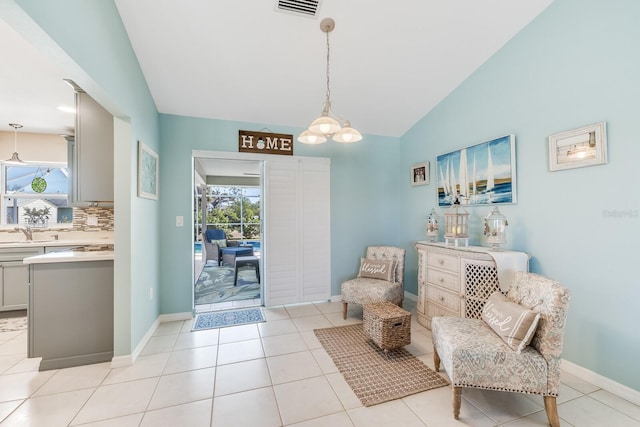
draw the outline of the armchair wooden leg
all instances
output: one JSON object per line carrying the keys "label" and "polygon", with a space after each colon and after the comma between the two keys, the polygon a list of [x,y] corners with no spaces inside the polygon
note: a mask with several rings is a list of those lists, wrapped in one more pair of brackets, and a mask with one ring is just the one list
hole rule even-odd
{"label": "armchair wooden leg", "polygon": [[433,354],[434,366],[435,372],[439,372],[439,368],[441,360],[438,354],[436,349],[434,347],[434,356]]}
{"label": "armchair wooden leg", "polygon": [[460,410],[461,404],[461,394],[462,388],[460,387],[453,387],[453,413],[455,420],[459,419]]}
{"label": "armchair wooden leg", "polygon": [[347,310],[348,304],[347,302],[343,302],[343,319],[346,320],[347,318]]}
{"label": "armchair wooden leg", "polygon": [[554,396],[544,396],[544,404],[549,423],[551,427],[560,427],[560,425],[557,408],[556,397]]}

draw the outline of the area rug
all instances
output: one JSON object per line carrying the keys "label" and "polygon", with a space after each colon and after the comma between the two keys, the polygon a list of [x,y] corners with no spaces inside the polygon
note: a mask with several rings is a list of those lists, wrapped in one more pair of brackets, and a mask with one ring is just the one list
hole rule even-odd
{"label": "area rug", "polygon": [[258,282],[255,269],[251,266],[241,267],[238,271],[238,276],[237,285],[234,287],[234,268],[227,266],[206,265],[203,269],[195,284],[195,305],[254,299],[260,299],[260,285]]}
{"label": "area rug", "polygon": [[13,318],[4,318],[0,319],[0,332],[5,332],[25,330],[27,329],[28,325],[27,317],[15,317]]}
{"label": "area rug", "polygon": [[264,322],[265,320],[263,312],[261,308],[245,308],[247,309],[242,309],[226,311],[220,311],[196,314],[192,331],[227,327],[247,324]]}
{"label": "area rug", "polygon": [[362,324],[313,330],[318,339],[363,405],[370,406],[396,399],[427,390],[445,386],[448,382],[405,349],[388,350],[387,354],[365,335]]}

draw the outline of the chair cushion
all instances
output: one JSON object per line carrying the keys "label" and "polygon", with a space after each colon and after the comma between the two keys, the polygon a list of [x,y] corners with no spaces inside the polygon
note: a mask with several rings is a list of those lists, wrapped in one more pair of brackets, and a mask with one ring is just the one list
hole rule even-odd
{"label": "chair cushion", "polygon": [[378,260],[361,257],[359,271],[357,277],[383,280],[391,282],[396,282],[395,277],[397,264],[397,260]]}
{"label": "chair cushion", "polygon": [[208,242],[212,242],[214,240],[226,240],[226,235],[224,231],[225,230],[217,229],[207,229],[205,232],[205,236]]}
{"label": "chair cushion", "polygon": [[539,314],[520,305],[511,301],[501,293],[496,290],[488,299],[482,311],[481,318],[514,350],[519,353],[529,344],[535,333],[540,318]]}
{"label": "chair cushion", "polygon": [[249,256],[253,255],[253,248],[251,247],[239,246],[241,247],[225,247],[220,249],[221,253],[226,254],[233,254],[237,257],[244,256]]}
{"label": "chair cushion", "polygon": [[528,346],[518,355],[481,319],[450,317],[432,317],[432,337],[434,346],[454,387],[471,387],[495,390],[553,395],[557,395],[557,390],[550,390],[548,384],[548,373],[547,362],[535,348]]}
{"label": "chair cushion", "polygon": [[361,304],[388,301],[395,304],[398,304],[403,301],[403,288],[401,283],[395,283],[377,279],[365,278],[355,278],[342,283],[341,288],[342,302]]}

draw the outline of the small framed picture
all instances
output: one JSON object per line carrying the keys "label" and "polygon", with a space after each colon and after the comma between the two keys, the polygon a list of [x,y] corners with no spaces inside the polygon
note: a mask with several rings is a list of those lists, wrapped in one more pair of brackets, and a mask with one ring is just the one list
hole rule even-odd
{"label": "small framed picture", "polygon": [[158,199],[158,179],[159,167],[158,163],[159,159],[157,153],[140,141],[138,141],[138,197],[156,200]]}
{"label": "small framed picture", "polygon": [[429,162],[425,162],[412,165],[410,171],[411,186],[416,186],[429,184],[430,179],[430,175]]}
{"label": "small framed picture", "polygon": [[549,136],[548,140],[549,148],[549,171],[555,171],[597,165],[607,163],[607,149],[606,126],[606,122],[600,122],[594,124],[563,132],[555,134]]}

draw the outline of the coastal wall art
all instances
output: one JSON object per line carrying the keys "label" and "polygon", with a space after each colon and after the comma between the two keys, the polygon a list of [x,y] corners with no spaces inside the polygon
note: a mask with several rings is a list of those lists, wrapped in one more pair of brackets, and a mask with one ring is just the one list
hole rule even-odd
{"label": "coastal wall art", "polygon": [[436,166],[438,206],[450,206],[457,200],[462,205],[478,205],[516,203],[517,199],[516,185],[515,136],[510,134],[493,140],[437,156]]}
{"label": "coastal wall art", "polygon": [[607,148],[606,125],[605,121],[571,130],[555,134],[549,136],[548,140],[549,144],[549,170],[554,171],[596,165],[607,163]]}
{"label": "coastal wall art", "polygon": [[159,167],[158,163],[159,159],[157,153],[140,141],[138,141],[138,197],[156,200],[158,199],[158,180]]}

